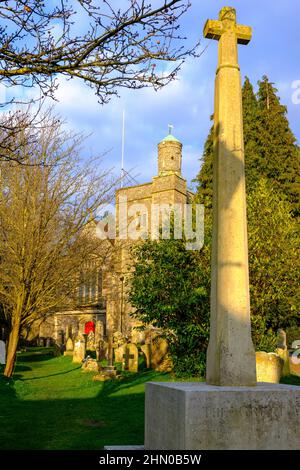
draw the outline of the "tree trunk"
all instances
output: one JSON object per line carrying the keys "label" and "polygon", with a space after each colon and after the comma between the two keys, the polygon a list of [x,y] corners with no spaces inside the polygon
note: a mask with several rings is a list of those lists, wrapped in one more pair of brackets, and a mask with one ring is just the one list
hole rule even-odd
{"label": "tree trunk", "polygon": [[17,321],[12,327],[9,337],[7,348],[6,364],[4,372],[4,376],[9,377],[11,377],[13,373],[16,358],[16,354],[19,338],[20,329],[20,325]]}

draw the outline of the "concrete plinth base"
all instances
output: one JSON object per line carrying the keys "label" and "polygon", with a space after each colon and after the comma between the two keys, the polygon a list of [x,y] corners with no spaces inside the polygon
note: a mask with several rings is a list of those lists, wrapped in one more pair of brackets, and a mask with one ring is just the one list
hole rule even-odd
{"label": "concrete plinth base", "polygon": [[204,383],[147,383],[146,388],[145,419],[145,448],[151,450],[214,450],[241,449],[239,450],[299,449],[300,441],[300,387],[265,383],[259,383],[254,387],[223,387],[211,386]]}

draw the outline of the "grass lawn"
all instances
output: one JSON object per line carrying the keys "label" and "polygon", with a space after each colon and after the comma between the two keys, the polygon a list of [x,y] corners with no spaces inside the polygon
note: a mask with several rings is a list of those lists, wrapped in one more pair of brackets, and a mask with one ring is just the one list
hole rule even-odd
{"label": "grass lawn", "polygon": [[147,370],[134,374],[128,374],[120,380],[101,382],[92,382],[93,373],[82,373],[80,365],[73,364],[71,357],[53,357],[51,350],[44,348],[31,348],[25,353],[19,354],[13,381],[0,376],[0,449],[99,449],[108,444],[144,444],[144,393],[145,383],[149,381],[171,381],[170,375]]}
{"label": "grass lawn", "polygon": [[[137,374],[128,374],[120,380],[104,382],[92,382],[93,373],[83,373],[80,366],[72,363],[70,357],[53,358],[51,349],[33,348],[19,356],[13,381],[0,376],[0,449],[93,449],[100,450],[104,445],[131,444],[144,444],[144,384],[149,381],[168,381],[172,380],[169,374],[164,374],[146,370]],[[300,377],[290,376],[283,382],[300,385]]]}

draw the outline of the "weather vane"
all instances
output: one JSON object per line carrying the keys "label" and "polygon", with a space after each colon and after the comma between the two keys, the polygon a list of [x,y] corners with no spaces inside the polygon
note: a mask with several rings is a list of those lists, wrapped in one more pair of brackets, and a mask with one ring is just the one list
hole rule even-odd
{"label": "weather vane", "polygon": [[172,124],[169,124],[168,127],[169,131],[169,135],[172,135],[172,131],[174,127]]}

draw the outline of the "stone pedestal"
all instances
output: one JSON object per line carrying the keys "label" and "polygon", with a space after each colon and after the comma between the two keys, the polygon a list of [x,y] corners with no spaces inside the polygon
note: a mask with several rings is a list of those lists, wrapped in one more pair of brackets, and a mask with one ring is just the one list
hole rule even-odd
{"label": "stone pedestal", "polygon": [[225,387],[213,386],[199,383],[147,383],[146,388],[145,421],[145,448],[151,450],[226,450],[230,449],[241,450],[294,450],[299,449],[300,439],[300,387],[294,386],[263,383],[259,383],[253,387]]}

